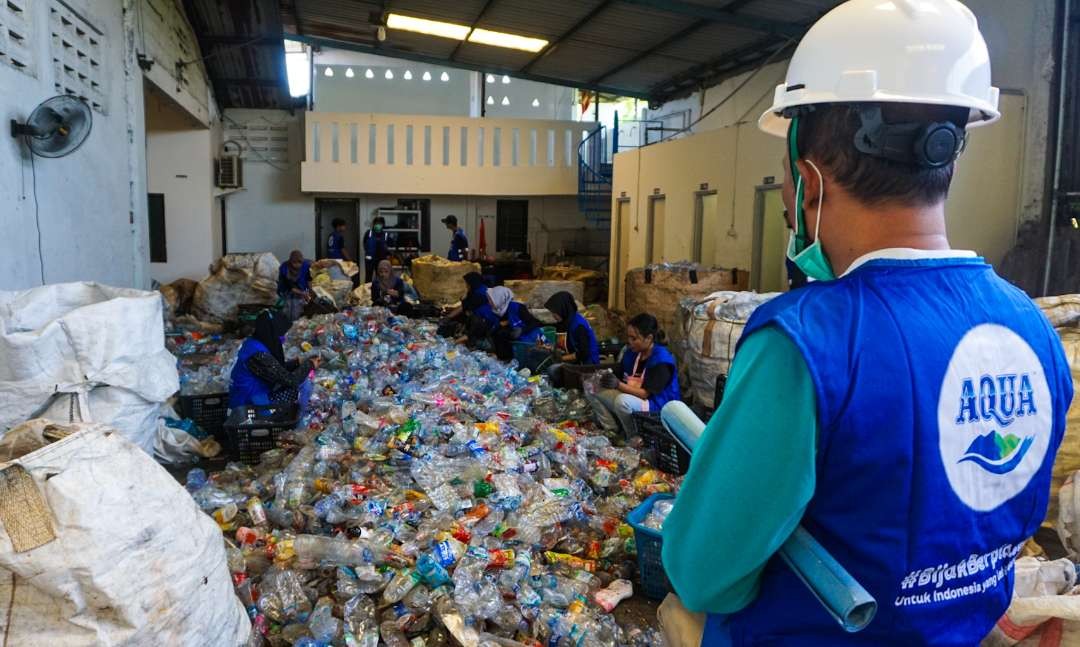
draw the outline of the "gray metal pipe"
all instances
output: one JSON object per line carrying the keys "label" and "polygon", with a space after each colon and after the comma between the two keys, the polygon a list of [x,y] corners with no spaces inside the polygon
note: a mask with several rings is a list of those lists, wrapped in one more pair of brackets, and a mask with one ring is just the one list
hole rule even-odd
{"label": "gray metal pipe", "polygon": [[1049,223],[1048,244],[1043,278],[1042,296],[1048,296],[1049,289],[1058,210],[1060,202],[1059,198],[1061,177],[1062,153],[1065,120],[1064,114],[1067,92],[1067,84],[1069,40],[1071,17],[1071,0],[1064,0],[1061,52],[1060,60],[1058,61],[1060,82],[1059,87],[1058,119],[1055,149],[1054,178],[1053,182],[1051,208]]}

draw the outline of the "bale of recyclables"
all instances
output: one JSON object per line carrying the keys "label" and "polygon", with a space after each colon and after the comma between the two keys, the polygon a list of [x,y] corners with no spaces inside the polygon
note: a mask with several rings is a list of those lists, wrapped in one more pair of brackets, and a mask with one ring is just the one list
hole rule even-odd
{"label": "bale of recyclables", "polygon": [[467,287],[462,278],[468,273],[481,271],[480,264],[473,262],[456,262],[434,255],[429,255],[414,259],[411,264],[411,273],[414,286],[421,300],[437,304],[446,305],[457,303],[466,295]]}
{"label": "bale of recyclables", "polygon": [[238,305],[243,304],[260,304],[273,305],[277,300],[277,280],[280,263],[271,252],[261,253],[229,254],[217,260],[210,268],[210,275],[202,280],[196,287],[192,303],[192,314],[201,320],[219,323],[236,319]]}
{"label": "bale of recyclables", "polygon": [[167,321],[171,321],[177,317],[189,314],[197,282],[191,279],[181,278],[160,287],[159,292],[161,293],[164,307],[164,316]]}
{"label": "bale of recyclables", "polygon": [[707,408],[714,408],[715,385],[718,375],[728,375],[737,344],[753,311],[763,303],[775,297],[778,293],[759,294],[752,292],[734,292],[729,291],[715,293],[699,301],[684,300],[683,310],[687,313],[684,331],[684,362],[687,366],[694,402]]}
{"label": "bale of recyclables", "polygon": [[244,645],[252,625],[233,588],[221,532],[211,517],[203,513],[183,487],[148,455],[111,428],[95,423],[55,424],[30,421],[0,441],[0,519],[0,614],[5,642],[12,645],[48,645],[52,647],[89,647],[99,645]]}
{"label": "bale of recyclables", "polygon": [[515,300],[525,304],[532,309],[542,309],[549,298],[555,293],[565,291],[570,293],[578,303],[582,303],[584,286],[582,282],[578,281],[546,280],[506,280],[503,285],[513,292]]}
{"label": "bale of recyclables", "polygon": [[601,272],[572,265],[554,265],[541,268],[538,278],[542,280],[569,281],[580,281],[583,285],[583,294],[579,301],[586,304],[595,303],[601,301],[606,301],[607,294],[605,276]]}
{"label": "bale of recyclables", "polygon": [[352,262],[338,259],[324,259],[312,263],[310,272],[311,276],[311,284],[316,293],[325,298],[329,298],[335,306],[340,308],[346,305],[354,288],[352,278],[360,272],[357,264]]}
{"label": "bale of recyclables", "polygon": [[676,326],[680,301],[688,298],[701,299],[715,292],[728,291],[745,291],[748,286],[748,273],[742,270],[700,266],[694,263],[680,262],[655,265],[630,270],[625,278],[626,312],[628,319],[641,313],[649,313],[656,317],[662,329],[667,333],[669,341],[679,341],[684,333]]}
{"label": "bale of recyclables", "polygon": [[[1064,295],[1034,299],[1060,336],[1072,373],[1074,385],[1080,383],[1080,295]],[[1047,515],[1043,525],[1052,528],[1058,516],[1058,499],[1057,494],[1067,476],[1080,469],[1080,398],[1074,397],[1066,418],[1066,431],[1053,465],[1051,493]]]}
{"label": "bale of recyclables", "polygon": [[581,313],[593,329],[598,340],[621,339],[625,338],[625,320],[619,313],[609,310],[601,304],[590,304]]}

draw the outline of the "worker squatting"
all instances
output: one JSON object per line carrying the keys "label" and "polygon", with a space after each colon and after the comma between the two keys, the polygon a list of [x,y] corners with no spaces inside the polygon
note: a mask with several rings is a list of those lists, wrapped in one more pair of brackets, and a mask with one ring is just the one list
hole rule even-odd
{"label": "worker squatting", "polygon": [[1016,558],[1026,542],[1021,542],[1014,544],[1006,544],[982,555],[973,555],[955,564],[944,564],[934,567],[912,571],[901,583],[902,590],[926,586],[932,583],[936,589],[940,589],[946,583],[956,579],[971,577],[985,570],[1000,566],[995,573],[982,582],[976,582],[965,586],[907,596],[898,596],[894,602],[895,606],[910,606],[950,600],[987,591],[997,585],[1009,572]]}

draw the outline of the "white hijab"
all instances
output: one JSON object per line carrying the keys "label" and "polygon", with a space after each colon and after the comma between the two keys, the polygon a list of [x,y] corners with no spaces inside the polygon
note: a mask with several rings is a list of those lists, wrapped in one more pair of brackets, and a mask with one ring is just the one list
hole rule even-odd
{"label": "white hijab", "polygon": [[505,315],[511,302],[513,299],[513,295],[510,289],[502,286],[497,286],[488,290],[488,294],[491,301],[494,312],[500,317]]}

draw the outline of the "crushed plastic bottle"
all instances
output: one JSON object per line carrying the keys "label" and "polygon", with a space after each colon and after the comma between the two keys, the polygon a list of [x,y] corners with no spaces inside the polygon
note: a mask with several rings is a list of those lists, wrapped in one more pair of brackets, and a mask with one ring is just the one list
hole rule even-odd
{"label": "crushed plastic bottle", "polygon": [[644,465],[636,448],[611,442],[589,418],[590,407],[578,393],[553,390],[545,380],[436,336],[434,324],[392,317],[383,309],[361,309],[294,322],[285,345],[288,359],[321,358],[306,415],[254,466],[232,464],[211,475],[192,470],[185,484],[202,509],[230,527],[228,557],[239,597],[265,644],[368,647],[443,647],[447,645],[592,647],[661,645],[663,639],[652,627],[620,627],[607,612],[629,595],[626,579],[636,572],[633,532],[623,521],[629,511],[651,493],[676,491],[679,479]]}

